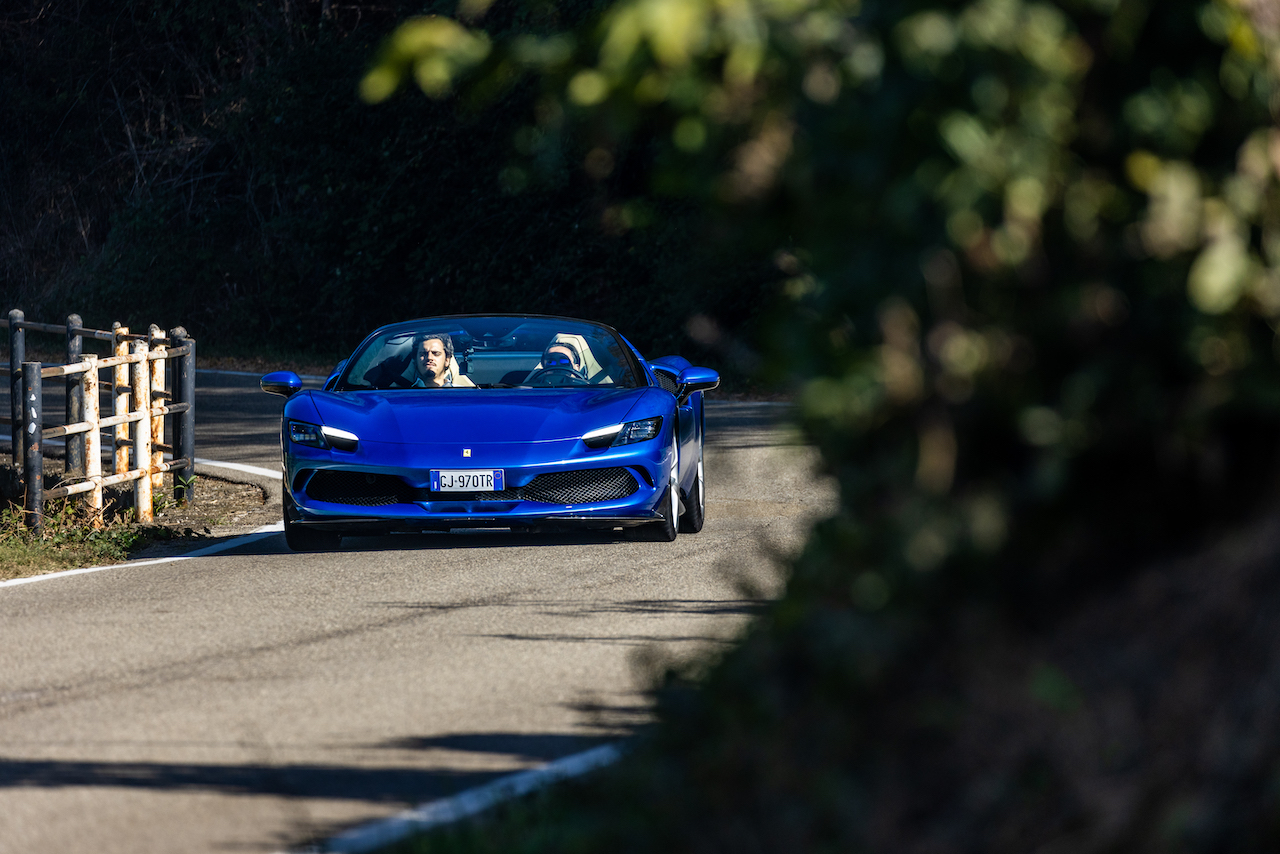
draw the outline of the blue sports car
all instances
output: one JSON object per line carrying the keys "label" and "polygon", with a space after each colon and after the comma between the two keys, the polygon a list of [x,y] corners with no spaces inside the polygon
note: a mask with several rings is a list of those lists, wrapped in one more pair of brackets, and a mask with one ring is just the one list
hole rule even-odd
{"label": "blue sports car", "polygon": [[288,547],[301,551],[336,549],[343,535],[485,527],[533,530],[574,526],[633,529],[642,538],[664,541],[702,529],[705,509],[703,392],[719,385],[719,374],[674,355],[648,361],[618,332],[600,323],[538,315],[461,315],[414,320],[378,328],[327,379],[322,390],[303,390],[299,376],[284,370],[261,379],[262,390],[286,397],[282,425],[284,528]]}

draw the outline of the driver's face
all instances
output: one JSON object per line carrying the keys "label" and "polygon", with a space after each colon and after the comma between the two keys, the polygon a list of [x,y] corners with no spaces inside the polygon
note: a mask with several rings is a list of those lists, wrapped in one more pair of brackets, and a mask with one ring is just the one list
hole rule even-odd
{"label": "driver's face", "polygon": [[548,362],[548,366],[553,366],[559,364],[571,366],[575,369],[581,368],[574,359],[572,354],[568,349],[554,347],[547,350]]}
{"label": "driver's face", "polygon": [[442,377],[447,368],[447,360],[442,342],[438,339],[431,338],[424,341],[416,354],[418,369],[424,378],[429,377],[437,380]]}

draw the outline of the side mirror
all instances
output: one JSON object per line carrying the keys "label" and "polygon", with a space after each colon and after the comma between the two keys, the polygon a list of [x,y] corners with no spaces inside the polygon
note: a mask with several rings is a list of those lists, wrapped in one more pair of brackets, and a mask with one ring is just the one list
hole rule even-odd
{"label": "side mirror", "polygon": [[260,381],[261,389],[265,392],[282,396],[288,398],[302,389],[302,381],[297,374],[291,371],[276,371],[263,376]]}
{"label": "side mirror", "polygon": [[704,391],[716,388],[720,382],[719,374],[712,369],[701,367],[691,366],[681,371],[678,378],[677,399],[682,404],[695,392]]}

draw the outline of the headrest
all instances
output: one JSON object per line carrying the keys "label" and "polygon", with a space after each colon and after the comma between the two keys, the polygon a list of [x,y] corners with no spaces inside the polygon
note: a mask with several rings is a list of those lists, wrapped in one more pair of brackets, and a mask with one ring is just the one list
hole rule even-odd
{"label": "headrest", "polygon": [[592,379],[602,372],[603,368],[596,359],[585,338],[581,335],[570,333],[558,333],[553,338],[548,347],[558,344],[565,344],[578,353],[582,363],[583,373],[588,379]]}

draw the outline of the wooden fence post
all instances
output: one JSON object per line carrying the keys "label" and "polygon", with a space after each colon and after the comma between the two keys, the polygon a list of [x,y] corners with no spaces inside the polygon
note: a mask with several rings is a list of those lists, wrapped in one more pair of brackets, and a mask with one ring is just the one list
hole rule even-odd
{"label": "wooden fence post", "polygon": [[[170,398],[166,390],[166,369],[167,361],[164,357],[167,351],[164,342],[164,332],[155,324],[151,324],[150,329],[152,355],[160,357],[150,359],[150,392],[152,405],[169,403]],[[163,415],[150,418],[151,442],[151,465],[153,473],[151,477],[151,486],[153,491],[163,489],[163,473],[160,469],[164,462],[165,425]]]}
{"label": "wooden fence post", "polygon": [[[115,367],[113,373],[113,415],[118,416],[127,414],[129,410],[130,391],[129,386],[129,364],[120,364]],[[114,434],[113,453],[115,474],[123,474],[129,471],[129,426],[127,422],[116,426]],[[128,355],[128,341],[126,337],[129,332],[128,327],[113,325],[113,355],[122,357]]]}
{"label": "wooden fence post", "polygon": [[89,363],[89,368],[82,376],[84,404],[84,421],[89,423],[90,429],[85,435],[85,478],[94,485],[88,496],[88,505],[91,525],[95,528],[102,528],[103,494],[101,456],[100,406],[97,355],[90,354],[83,357],[84,361]]}
{"label": "wooden fence post", "polygon": [[131,354],[142,358],[131,365],[132,393],[132,411],[144,416],[133,423],[133,457],[136,467],[144,473],[134,481],[135,514],[138,521],[148,523],[153,522],[152,486],[149,468],[152,460],[151,443],[152,431],[150,413],[151,406],[150,393],[151,386],[150,367],[147,357],[149,353],[149,343],[146,339],[131,342]]}

